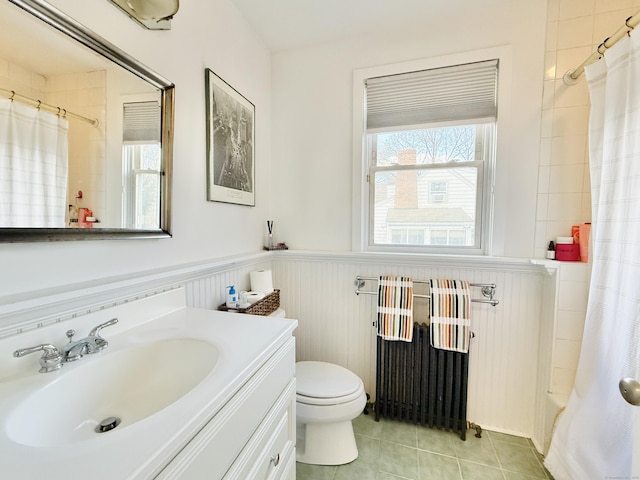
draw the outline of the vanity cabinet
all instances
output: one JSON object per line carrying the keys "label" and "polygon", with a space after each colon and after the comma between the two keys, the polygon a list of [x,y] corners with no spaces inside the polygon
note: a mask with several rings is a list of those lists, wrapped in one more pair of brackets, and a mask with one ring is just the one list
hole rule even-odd
{"label": "vanity cabinet", "polygon": [[285,480],[295,480],[295,438],[296,433],[295,414],[295,339],[291,337],[278,347],[274,347],[274,352],[263,365],[254,372],[248,372],[246,381],[233,396],[179,452],[157,476],[158,480],[178,479],[183,480],[247,480],[252,479]]}
{"label": "vanity cabinet", "polygon": [[[295,479],[295,340],[292,334],[297,326],[297,320],[263,317],[184,307],[185,291],[176,289],[88,314],[81,319],[74,318],[0,340],[0,478],[67,478],[71,464],[78,471],[91,471],[91,480],[198,480]],[[64,337],[68,329],[88,330],[87,325],[100,325],[114,318],[120,319],[108,331],[109,348],[67,365],[52,373],[38,373],[39,355],[17,360],[12,352],[30,345],[46,344]],[[122,421],[111,431],[98,433],[96,419],[118,417]]]}

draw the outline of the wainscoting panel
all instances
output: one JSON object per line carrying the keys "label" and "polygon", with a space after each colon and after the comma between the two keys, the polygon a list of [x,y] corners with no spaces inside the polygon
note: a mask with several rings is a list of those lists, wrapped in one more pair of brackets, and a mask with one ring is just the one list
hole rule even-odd
{"label": "wainscoting panel", "polygon": [[187,306],[197,308],[215,309],[220,305],[225,302],[226,287],[230,285],[234,285],[237,292],[250,290],[250,271],[271,269],[271,261],[268,259],[257,263],[237,265],[232,263],[222,269],[218,269],[208,272],[199,278],[193,279],[185,283]]}
{"label": "wainscoting panel", "polygon": [[112,277],[79,284],[60,285],[53,288],[7,297],[0,296],[0,338],[21,334],[21,333],[72,318],[80,319],[92,312],[149,296],[179,287],[185,286],[187,306],[212,309],[224,302],[226,285],[235,284],[239,291],[250,288],[249,272],[271,268],[272,255],[266,251],[258,253],[181,265],[116,277]]}
{"label": "wainscoting panel", "polygon": [[[532,437],[540,447],[548,435],[548,426],[544,424],[544,403],[551,362],[549,339],[553,339],[557,281],[544,267],[532,265],[528,260],[462,257],[301,252],[290,251],[270,253],[265,252],[190,264],[75,285],[64,285],[45,291],[32,292],[0,303],[0,338],[12,336],[70,318],[80,318],[95,311],[184,286],[187,306],[214,309],[225,300],[225,286],[233,284],[241,291],[250,289],[249,272],[272,268],[275,287],[281,289],[281,303],[289,317],[299,320],[296,335],[298,360],[322,360],[336,363],[352,370],[363,379],[367,391],[373,398],[375,390],[376,336],[372,323],[375,319],[376,295],[354,294],[356,276],[403,275],[416,279],[443,278],[463,279],[475,283],[496,283],[499,306],[472,303],[472,328],[475,334],[470,352],[468,406],[467,418],[485,428]],[[427,322],[427,299],[415,299],[415,321]],[[368,281],[362,290],[376,292],[378,281]],[[473,288],[473,297],[482,298],[480,288]],[[416,287],[418,293],[428,293],[424,285]]]}
{"label": "wainscoting panel", "polygon": [[[336,363],[352,370],[364,380],[366,390],[373,398],[375,391],[375,330],[372,325],[375,318],[376,295],[354,294],[356,276],[403,275],[416,279],[443,278],[463,279],[475,283],[495,283],[497,287],[496,297],[501,303],[497,306],[472,303],[472,326],[475,336],[471,344],[470,358],[468,419],[484,427],[531,437],[534,429],[540,312],[542,297],[542,276],[532,268],[465,268],[458,262],[452,267],[437,265],[391,264],[340,256],[281,256],[273,258],[274,282],[281,291],[281,302],[290,318],[295,318],[300,322],[296,332],[298,360],[320,360]],[[415,308],[416,321],[427,322],[427,299],[416,299]],[[377,291],[377,281],[368,281],[362,290]],[[473,298],[483,298],[479,288],[472,288]],[[418,294],[422,287],[416,286]]]}

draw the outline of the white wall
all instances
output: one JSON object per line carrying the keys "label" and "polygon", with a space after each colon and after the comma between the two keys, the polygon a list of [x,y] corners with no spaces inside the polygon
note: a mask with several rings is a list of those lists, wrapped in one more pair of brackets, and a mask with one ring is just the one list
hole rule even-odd
{"label": "white wall", "polygon": [[[493,254],[524,257],[532,256],[535,221],[537,165],[545,28],[545,6],[539,2],[504,2],[504,8],[492,11],[472,4],[466,13],[455,18],[425,19],[425,28],[418,32],[383,32],[377,36],[277,54],[272,58],[229,0],[183,3],[170,31],[145,31],[107,2],[76,2],[72,0],[54,0],[53,4],[176,84],[175,162],[173,188],[173,239],[160,240],[0,245],[0,263],[7,274],[0,281],[0,298],[57,285],[255,251],[261,248],[265,219],[274,218],[276,239],[286,241],[295,249],[346,251],[351,249],[352,138],[351,133],[352,104],[351,81],[353,69],[502,45],[511,45],[513,57],[512,80],[514,94],[511,101],[509,131],[500,133],[501,151],[496,198],[496,224]],[[256,105],[256,208],[206,202],[205,167],[204,67],[210,67]]]}
{"label": "white wall", "polygon": [[[263,238],[263,225],[270,212],[269,176],[272,170],[270,162],[270,53],[228,0],[210,0],[206,2],[181,2],[181,9],[172,22],[172,31],[150,31],[143,29],[107,1],[83,2],[72,0],[52,0],[52,4],[133,56],[149,67],[176,84],[176,115],[173,192],[173,238],[158,240],[71,242],[27,244],[0,244],[0,304],[13,302],[18,294],[50,287],[175,265],[260,250]],[[256,208],[244,207],[206,201],[204,67],[209,67],[256,105]]]}
{"label": "white wall", "polygon": [[534,236],[545,32],[546,2],[515,2],[504,0],[502,8],[490,9],[478,2],[468,2],[468,10],[454,18],[426,18],[422,30],[397,32],[381,31],[379,35],[368,38],[359,38],[299,50],[276,53],[272,58],[273,150],[273,209],[277,236],[296,249],[335,251],[351,250],[352,203],[352,76],[354,70],[501,46],[510,46],[512,59],[509,73],[511,88],[509,105],[499,111],[504,127],[498,134],[498,163],[493,254],[520,257],[532,257],[534,248]]}

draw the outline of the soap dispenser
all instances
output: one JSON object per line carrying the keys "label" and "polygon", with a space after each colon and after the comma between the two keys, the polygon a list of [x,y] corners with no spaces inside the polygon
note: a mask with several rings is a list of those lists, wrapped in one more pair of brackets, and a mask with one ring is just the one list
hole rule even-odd
{"label": "soap dispenser", "polygon": [[237,308],[238,300],[235,288],[233,285],[227,287],[226,302],[226,307],[229,308]]}

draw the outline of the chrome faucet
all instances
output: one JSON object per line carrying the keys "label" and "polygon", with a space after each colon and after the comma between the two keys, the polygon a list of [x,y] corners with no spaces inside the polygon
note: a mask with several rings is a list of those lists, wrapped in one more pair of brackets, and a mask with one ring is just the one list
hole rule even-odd
{"label": "chrome faucet", "polygon": [[41,367],[39,372],[44,373],[51,372],[60,369],[64,363],[74,361],[79,359],[86,354],[93,354],[102,350],[108,346],[108,342],[98,334],[101,329],[118,323],[118,319],[114,318],[93,328],[90,332],[88,336],[76,341],[71,340],[76,331],[71,329],[66,332],[69,342],[63,347],[61,351],[53,345],[49,344],[45,344],[16,350],[13,354],[14,357],[20,357],[40,351],[44,352],[39,361]]}
{"label": "chrome faucet", "polygon": [[86,354],[93,354],[102,350],[108,346],[108,342],[98,334],[101,329],[118,323],[117,317],[110,320],[93,328],[90,332],[88,336],[79,340],[75,341],[72,339],[76,332],[72,329],[66,332],[69,341],[63,348],[62,350],[63,362],[71,362],[79,359]]}

